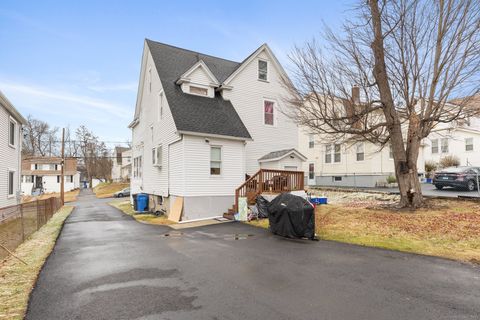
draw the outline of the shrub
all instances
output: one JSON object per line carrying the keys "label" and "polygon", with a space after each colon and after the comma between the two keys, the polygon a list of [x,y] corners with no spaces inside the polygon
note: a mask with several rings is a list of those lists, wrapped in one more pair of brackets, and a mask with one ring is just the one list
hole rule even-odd
{"label": "shrub", "polygon": [[426,161],[425,164],[425,168],[426,176],[427,178],[431,178],[431,173],[438,169],[438,164],[436,162],[432,161]]}
{"label": "shrub", "polygon": [[389,175],[386,179],[387,183],[392,184],[392,183],[396,183],[397,181],[395,176],[391,175]]}
{"label": "shrub", "polygon": [[456,167],[460,165],[460,161],[459,158],[453,155],[449,155],[440,159],[439,163],[439,167],[442,168],[452,167]]}

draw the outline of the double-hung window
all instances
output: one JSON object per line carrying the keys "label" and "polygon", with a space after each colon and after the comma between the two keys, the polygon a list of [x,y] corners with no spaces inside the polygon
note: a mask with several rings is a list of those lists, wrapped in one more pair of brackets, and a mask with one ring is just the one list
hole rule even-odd
{"label": "double-hung window", "polygon": [[431,149],[431,153],[433,154],[437,154],[439,150],[438,139],[434,139],[430,141],[432,142]]}
{"label": "double-hung window", "polygon": [[449,147],[448,138],[442,138],[441,141],[441,152],[444,153],[448,153],[449,151]]}
{"label": "double-hung window", "polygon": [[315,176],[314,163],[310,163],[309,166],[309,179],[312,180],[316,177]]}
{"label": "double-hung window", "polygon": [[263,60],[258,60],[258,79],[263,81],[267,81],[268,79],[268,62]]}
{"label": "double-hung window", "polygon": [[341,162],[341,145],[339,144],[335,144],[334,147],[334,162],[337,163]]}
{"label": "double-hung window", "polygon": [[474,138],[466,138],[465,141],[465,151],[472,151],[474,150],[473,139]]}
{"label": "double-hung window", "polygon": [[309,147],[310,149],[314,148],[315,145],[314,136],[315,135],[311,134],[309,136]]}
{"label": "double-hung window", "polygon": [[14,194],[14,183],[15,171],[8,171],[8,196],[13,196]]}
{"label": "double-hung window", "polygon": [[10,146],[15,147],[16,141],[16,122],[12,119],[10,117],[9,126],[9,134],[8,138],[9,144]]}
{"label": "double-hung window", "polygon": [[325,163],[332,163],[332,145],[330,144],[326,145],[325,146]]}
{"label": "double-hung window", "polygon": [[272,101],[264,100],[264,124],[273,126],[274,124],[275,119],[274,118],[274,113],[275,109],[274,107],[275,103]]}
{"label": "double-hung window", "polygon": [[152,149],[152,163],[154,166],[161,167],[162,165],[162,145],[160,145]]}
{"label": "double-hung window", "polygon": [[359,161],[364,161],[364,143],[357,143],[356,146],[356,160]]}
{"label": "double-hung window", "polygon": [[217,146],[211,146],[210,151],[210,174],[213,175],[220,175],[221,173],[222,156],[221,147]]}

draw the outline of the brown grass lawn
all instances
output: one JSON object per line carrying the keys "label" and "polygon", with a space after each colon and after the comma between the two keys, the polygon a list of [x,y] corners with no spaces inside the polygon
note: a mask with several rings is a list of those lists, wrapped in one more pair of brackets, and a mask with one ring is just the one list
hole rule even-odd
{"label": "brown grass lawn", "polygon": [[[318,206],[316,212],[316,233],[322,239],[390,249],[480,263],[480,203],[460,200],[428,200],[426,208],[415,211],[416,212],[395,210],[381,205],[362,204],[357,202],[342,204]],[[254,221],[250,224],[262,227],[268,227],[268,220],[263,221]]]}
{"label": "brown grass lawn", "polygon": [[[22,201],[23,203],[38,200],[42,200],[47,199],[53,197],[60,197],[60,193],[48,193],[39,196],[33,197],[35,196],[24,196],[22,197]],[[78,189],[67,192],[65,192],[65,203],[70,202],[76,201],[80,190]]]}
{"label": "brown grass lawn", "polygon": [[130,183],[100,183],[100,184],[96,186],[93,190],[97,197],[98,198],[106,198],[113,197],[114,193],[123,189],[129,187]]}
{"label": "brown grass lawn", "polygon": [[23,319],[27,306],[29,295],[36,281],[38,275],[46,259],[52,250],[62,226],[65,220],[71,212],[74,207],[64,206],[41,228],[15,250],[14,254],[27,263],[27,266],[12,256],[0,262],[0,319]]}
{"label": "brown grass lawn", "polygon": [[108,204],[120,210],[126,214],[131,216],[138,221],[150,224],[161,225],[168,225],[176,223],[169,220],[164,216],[156,216],[152,214],[146,214],[144,213],[140,214],[136,214],[133,208],[128,200],[115,200]]}

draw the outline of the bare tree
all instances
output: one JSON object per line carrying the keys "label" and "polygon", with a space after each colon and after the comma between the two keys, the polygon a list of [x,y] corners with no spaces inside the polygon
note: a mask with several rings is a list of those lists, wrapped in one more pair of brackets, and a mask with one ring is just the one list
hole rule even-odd
{"label": "bare tree", "polygon": [[27,118],[27,123],[24,128],[24,135],[22,153],[26,156],[49,156],[58,155],[59,143],[57,138],[58,128],[51,128],[47,122],[36,119],[29,115]]}
{"label": "bare tree", "polygon": [[85,169],[85,173],[89,182],[90,187],[92,187],[92,179],[97,178],[106,181],[111,180],[112,161],[110,156],[109,151],[104,142],[101,142],[86,126],[82,125],[76,130],[76,139],[78,144],[80,161],[83,165]]}
{"label": "bare tree", "polygon": [[[284,83],[293,98],[287,98],[288,102],[295,107],[288,113],[297,123],[311,131],[338,141],[369,141],[382,147],[388,144],[392,147],[396,174],[401,196],[401,206],[414,208],[422,205],[423,201],[417,170],[417,163],[421,142],[438,124],[459,121],[475,115],[478,110],[467,107],[470,98],[480,91],[480,4],[478,0],[362,0],[354,10],[356,17],[343,25],[343,33],[335,32],[327,28],[323,38],[325,45],[321,46],[314,40],[301,47],[296,47],[290,56],[293,63],[292,82],[285,78]],[[468,97],[455,104],[447,102],[458,97]]]}

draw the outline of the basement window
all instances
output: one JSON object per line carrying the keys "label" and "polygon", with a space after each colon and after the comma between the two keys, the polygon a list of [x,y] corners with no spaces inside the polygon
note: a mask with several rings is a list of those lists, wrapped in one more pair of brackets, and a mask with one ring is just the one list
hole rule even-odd
{"label": "basement window", "polygon": [[208,90],[207,88],[203,88],[195,86],[190,86],[189,88],[189,92],[192,94],[204,96],[207,96],[208,94]]}
{"label": "basement window", "polygon": [[332,178],[333,182],[341,182],[342,181],[342,177],[340,176],[335,176],[333,177]]}

